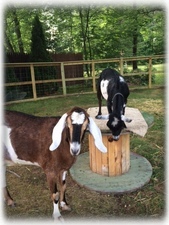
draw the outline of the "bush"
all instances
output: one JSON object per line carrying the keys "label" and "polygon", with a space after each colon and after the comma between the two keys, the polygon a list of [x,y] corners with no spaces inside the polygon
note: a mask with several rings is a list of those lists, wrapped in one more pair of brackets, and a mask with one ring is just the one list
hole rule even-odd
{"label": "bush", "polygon": [[[148,65],[144,70],[138,69],[133,71],[133,70],[129,72],[129,69],[125,68],[124,69],[124,74],[131,73],[141,73],[140,75],[136,75],[126,76],[126,82],[132,85],[135,85],[144,86],[148,85],[149,79],[149,75],[145,73],[149,72],[148,71]],[[155,74],[156,70],[154,67],[152,70],[152,75],[151,82],[154,83],[155,83]]]}
{"label": "bush", "polygon": [[[5,86],[4,95],[4,100],[5,102],[10,101],[16,100],[20,99],[20,95],[21,91],[19,87],[17,86],[7,86],[6,88]],[[6,84],[7,83],[19,82],[18,78],[15,75],[14,69],[12,68],[6,68],[5,71],[5,76],[4,80]],[[24,96],[23,94],[22,97],[23,99],[26,95],[26,92]]]}

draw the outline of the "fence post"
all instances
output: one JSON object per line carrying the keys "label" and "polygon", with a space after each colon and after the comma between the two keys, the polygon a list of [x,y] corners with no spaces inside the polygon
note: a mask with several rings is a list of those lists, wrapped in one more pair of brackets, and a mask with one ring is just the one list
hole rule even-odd
{"label": "fence post", "polygon": [[61,62],[61,71],[62,85],[63,91],[63,95],[66,95],[67,94],[66,87],[65,77],[64,64],[65,63]]}
{"label": "fence post", "polygon": [[120,57],[120,74],[123,75],[123,57]]}
{"label": "fence post", "polygon": [[148,87],[151,88],[152,80],[152,59],[150,56],[149,61],[149,72],[148,70],[149,76],[149,82]]}
{"label": "fence post", "polygon": [[93,91],[95,94],[96,90],[96,84],[95,71],[95,64],[96,63],[92,62],[92,71],[93,85]]}
{"label": "fence post", "polygon": [[33,99],[36,100],[37,98],[36,86],[35,79],[35,75],[34,68],[33,64],[30,64],[31,77],[32,83]]}

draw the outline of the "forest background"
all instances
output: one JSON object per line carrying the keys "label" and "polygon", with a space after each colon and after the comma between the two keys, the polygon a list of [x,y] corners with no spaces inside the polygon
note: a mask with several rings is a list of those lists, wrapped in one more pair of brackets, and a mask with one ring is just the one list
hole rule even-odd
{"label": "forest background", "polygon": [[150,55],[165,54],[165,41],[166,15],[165,8],[158,6],[149,7],[145,6],[138,7],[134,5],[129,7],[125,6],[116,7],[110,6],[95,6],[90,5],[86,6],[62,7],[25,8],[13,7],[15,6],[6,7],[4,13],[4,45],[5,53],[31,53],[31,36],[33,20],[37,15],[42,24],[45,37],[47,51],[51,53],[75,53],[82,52],[84,60],[111,58],[122,56],[126,57],[131,56]]}

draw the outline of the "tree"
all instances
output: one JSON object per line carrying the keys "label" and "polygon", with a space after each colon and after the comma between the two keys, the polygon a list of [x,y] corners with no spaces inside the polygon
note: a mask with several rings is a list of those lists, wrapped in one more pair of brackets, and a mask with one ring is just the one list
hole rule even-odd
{"label": "tree", "polygon": [[33,24],[31,35],[31,49],[30,60],[33,62],[47,62],[51,61],[51,59],[48,50],[47,52],[47,47],[45,37],[43,30],[42,25],[39,19],[38,15],[36,15],[34,19]]}
{"label": "tree", "polygon": [[[81,35],[83,44],[83,48],[84,58],[85,60],[90,59],[91,59],[91,55],[90,40],[89,33],[90,11],[90,7],[84,8],[81,7],[78,9],[79,13],[80,23],[81,31]],[[88,43],[88,47],[87,49],[87,45]]]}
{"label": "tree", "polygon": [[36,11],[35,9],[31,10],[27,8],[25,9],[13,7],[8,7],[5,12],[4,15],[5,26],[4,33],[5,33],[4,37],[5,43],[4,42],[6,52],[16,53],[30,53],[30,42],[31,32],[32,22]]}
{"label": "tree", "polygon": [[21,36],[20,23],[17,16],[16,10],[17,9],[13,8],[12,12],[14,20],[15,28],[15,30],[18,42],[19,51],[20,53],[24,53],[24,48],[22,38]]}
{"label": "tree", "polygon": [[46,50],[53,52],[83,52],[85,60],[86,59],[111,58],[120,56],[120,52],[123,50],[125,56],[159,54],[164,53],[165,19],[165,14],[163,8],[141,7],[128,7],[124,6],[118,7],[94,7],[90,6],[86,7],[71,7],[66,7],[44,8],[36,9],[8,8],[6,11],[4,21],[6,22],[5,35],[5,49],[9,52],[19,52],[23,51],[28,54],[31,50],[31,34],[32,22],[37,14],[43,27],[46,44]]}
{"label": "tree", "polygon": [[[13,27],[13,31],[11,35],[12,37],[13,38],[9,38],[9,36],[7,34],[7,30],[5,30],[5,37],[6,43],[5,41],[6,47],[8,50],[8,51],[13,53],[15,51],[22,53],[24,52],[23,42],[22,39],[20,27],[20,22],[18,18],[17,11],[15,7],[14,7],[10,9],[8,13],[10,13],[10,16]],[[12,44],[10,39],[11,39],[14,38],[15,40],[15,42],[17,46],[17,51],[15,48]],[[8,24],[9,20],[8,21],[6,17],[6,25]]]}
{"label": "tree", "polygon": [[[52,60],[50,56],[48,50],[47,52],[47,47],[42,25],[39,19],[38,15],[36,15],[33,22],[32,33],[31,44],[31,48],[30,61],[35,62],[51,62]],[[53,67],[35,67],[35,76],[36,80],[39,80],[56,79],[56,69]],[[43,83],[37,85],[37,91],[38,95],[50,94],[51,93],[57,90],[57,84],[55,83]]]}

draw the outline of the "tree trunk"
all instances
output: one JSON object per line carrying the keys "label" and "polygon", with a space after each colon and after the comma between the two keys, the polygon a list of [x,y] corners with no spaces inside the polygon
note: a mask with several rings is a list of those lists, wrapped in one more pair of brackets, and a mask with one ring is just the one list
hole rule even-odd
{"label": "tree trunk", "polygon": [[[138,40],[137,27],[134,31],[133,36],[133,56],[137,56],[137,46]],[[133,61],[133,70],[137,70],[137,61]]]}
{"label": "tree trunk", "polygon": [[[88,50],[89,47],[89,53],[91,57],[90,43],[89,36],[89,17],[90,9],[85,9],[86,13],[84,16],[83,11],[83,9],[81,8],[79,9],[79,13],[81,24],[81,28],[83,43],[83,47],[84,59],[87,60],[88,58]],[[85,64],[87,74],[89,77],[90,73],[89,66],[86,64]],[[88,43],[88,47],[87,49],[87,42]],[[84,19],[86,19],[85,23],[84,20]]]}
{"label": "tree trunk", "polygon": [[20,26],[16,11],[15,7],[12,11],[13,17],[14,18],[15,30],[18,42],[19,51],[20,53],[24,53],[24,49],[21,35]]}
{"label": "tree trunk", "polygon": [[15,52],[11,43],[5,31],[5,39],[6,49],[8,49],[9,53],[14,53]]}

